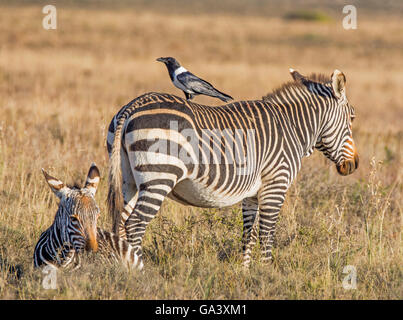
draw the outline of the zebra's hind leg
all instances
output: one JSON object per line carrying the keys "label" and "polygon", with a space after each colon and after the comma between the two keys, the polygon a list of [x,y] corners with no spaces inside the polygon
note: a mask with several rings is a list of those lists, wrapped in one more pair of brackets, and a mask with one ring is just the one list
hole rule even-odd
{"label": "zebra's hind leg", "polygon": [[261,248],[261,258],[264,263],[272,260],[272,250],[274,239],[276,225],[279,213],[284,201],[287,188],[287,184],[276,181],[269,184],[259,192],[259,240]]}
{"label": "zebra's hind leg", "polygon": [[173,180],[161,178],[141,184],[140,183],[138,197],[133,211],[125,223],[125,228],[128,242],[135,248],[135,251],[140,258],[142,258],[142,251],[141,247],[146,228],[147,226],[155,216],[159,210],[166,195],[170,193],[174,184]]}
{"label": "zebra's hind leg", "polygon": [[124,151],[121,154],[122,178],[122,190],[124,202],[124,207],[122,211],[113,219],[113,226],[112,231],[116,234],[121,238],[127,240],[127,237],[125,228],[125,224],[128,218],[133,212],[135,203],[136,203],[137,187],[130,167],[130,163],[127,155]]}
{"label": "zebra's hind leg", "polygon": [[247,198],[242,201],[243,226],[243,265],[245,268],[249,268],[250,262],[250,257],[253,247],[256,243],[257,237],[257,229],[256,218],[258,210],[258,203],[257,198]]}
{"label": "zebra's hind leg", "polygon": [[122,189],[124,200],[124,206],[123,210],[120,214],[120,220],[115,222],[118,224],[113,229],[116,234],[122,239],[127,240],[126,230],[125,228],[125,224],[130,215],[134,212],[134,207],[136,202],[137,188],[134,181],[127,181],[123,180]]}

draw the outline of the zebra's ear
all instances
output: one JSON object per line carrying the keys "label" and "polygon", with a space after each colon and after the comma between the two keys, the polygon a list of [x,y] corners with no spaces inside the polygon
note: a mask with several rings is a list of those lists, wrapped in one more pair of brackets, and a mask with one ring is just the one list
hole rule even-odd
{"label": "zebra's ear", "polygon": [[307,80],[307,78],[299,73],[299,72],[291,68],[289,70],[291,75],[294,80],[295,81],[301,84],[302,84],[306,85],[309,80]]}
{"label": "zebra's ear", "polygon": [[100,179],[100,173],[95,163],[92,163],[92,164],[89,170],[86,181],[85,186],[93,195],[95,195]]}
{"label": "zebra's ear", "polygon": [[303,77],[300,73],[295,70],[291,68],[289,68],[289,71],[292,77],[295,81],[297,81],[301,78]]}
{"label": "zebra's ear", "polygon": [[331,77],[333,92],[336,97],[338,99],[345,95],[345,88],[346,78],[344,74],[340,71],[336,69],[332,74]]}
{"label": "zebra's ear", "polygon": [[63,182],[51,176],[42,168],[42,173],[43,173],[48,184],[52,191],[60,198],[62,197],[67,188]]}

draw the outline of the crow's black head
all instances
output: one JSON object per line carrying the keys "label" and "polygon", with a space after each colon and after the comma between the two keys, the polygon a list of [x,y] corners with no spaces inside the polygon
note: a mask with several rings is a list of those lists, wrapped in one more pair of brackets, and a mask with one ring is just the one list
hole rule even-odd
{"label": "crow's black head", "polygon": [[171,57],[161,57],[155,60],[161,62],[162,62],[166,65],[168,69],[173,71],[180,67],[180,65],[179,63],[175,58]]}

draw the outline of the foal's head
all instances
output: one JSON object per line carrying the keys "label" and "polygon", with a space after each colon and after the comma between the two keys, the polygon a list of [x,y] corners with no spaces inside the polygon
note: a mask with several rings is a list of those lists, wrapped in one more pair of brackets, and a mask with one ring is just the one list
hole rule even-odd
{"label": "foal's head", "polygon": [[76,252],[80,252],[85,249],[88,250],[97,251],[98,247],[97,238],[97,222],[100,212],[99,208],[96,203],[94,198],[100,179],[100,174],[98,169],[94,163],[89,170],[85,184],[83,188],[73,187],[68,186],[58,179],[51,176],[43,169],[42,170],[46,180],[51,189],[60,200],[59,207],[55,217],[55,223],[61,234],[63,239],[66,239],[72,245]]}

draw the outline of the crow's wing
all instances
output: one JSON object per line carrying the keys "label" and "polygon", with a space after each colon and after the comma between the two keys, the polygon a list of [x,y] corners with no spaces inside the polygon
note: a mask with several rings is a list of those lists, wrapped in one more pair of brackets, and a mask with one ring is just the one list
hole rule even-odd
{"label": "crow's wing", "polygon": [[182,85],[196,93],[215,96],[218,93],[216,89],[208,82],[204,80],[199,78],[193,74],[189,72],[184,72],[177,75],[177,79]]}

